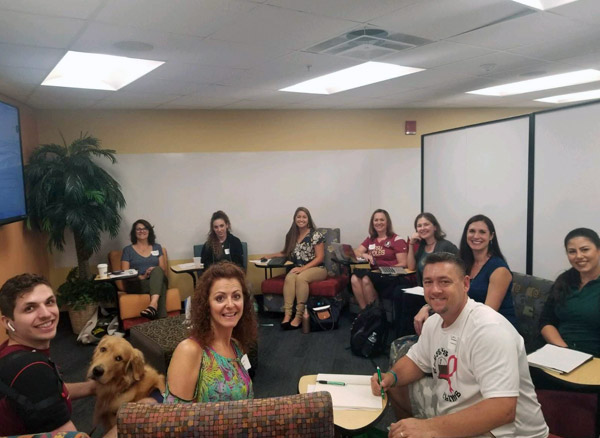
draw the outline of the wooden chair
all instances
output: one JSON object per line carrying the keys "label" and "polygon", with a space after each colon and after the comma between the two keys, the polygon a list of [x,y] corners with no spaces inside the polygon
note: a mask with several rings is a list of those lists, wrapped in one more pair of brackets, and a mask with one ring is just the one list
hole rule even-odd
{"label": "wooden chair", "polygon": [[[115,283],[118,292],[119,316],[124,330],[128,330],[132,327],[149,321],[147,318],[140,316],[140,312],[148,307],[150,303],[150,296],[147,294],[128,294],[125,290],[125,285],[123,280],[116,280]],[[166,296],[166,307],[168,316],[175,316],[181,314],[181,297],[179,289],[175,288],[168,288]],[[122,250],[114,250],[109,252],[108,257],[108,267],[109,271],[119,270],[121,265]],[[162,246],[163,253],[168,266],[167,250]]]}

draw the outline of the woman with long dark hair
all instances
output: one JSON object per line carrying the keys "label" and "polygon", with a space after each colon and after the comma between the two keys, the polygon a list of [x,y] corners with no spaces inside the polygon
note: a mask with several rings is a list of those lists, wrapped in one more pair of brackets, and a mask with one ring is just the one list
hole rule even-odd
{"label": "woman with long dark hair", "polygon": [[418,283],[422,285],[422,274],[424,265],[424,261],[427,255],[432,253],[445,252],[454,254],[458,254],[459,250],[453,243],[445,239],[446,235],[443,231],[441,226],[435,216],[432,213],[424,212],[417,215],[414,222],[415,232],[410,238],[410,242],[408,247],[407,262],[408,269],[417,272]]}
{"label": "woman with long dark hair", "polygon": [[[516,316],[512,296],[512,274],[504,257],[499,247],[498,238],[494,224],[487,216],[480,214],[472,217],[468,220],[464,228],[460,244],[459,256],[465,262],[467,274],[470,278],[469,297],[487,305],[500,313],[516,327]],[[423,322],[428,318],[429,306],[425,305],[414,318],[416,332],[420,334]]]}
{"label": "woman with long dark hair", "polygon": [[[391,219],[389,213],[383,209],[377,209],[372,214],[369,224],[369,235],[355,251],[357,258],[365,259],[373,270],[380,266],[407,266],[407,242],[394,233]],[[375,301],[379,294],[388,292],[395,281],[391,276],[385,276],[370,270],[355,270],[351,278],[352,291],[360,308],[364,309],[367,305]]]}
{"label": "woman with long dark hair", "polygon": [[257,340],[257,325],[251,297],[248,289],[243,270],[235,264],[228,262],[220,262],[213,265],[205,271],[192,298],[190,337],[180,342],[174,351],[167,373],[167,384],[163,403],[172,403],[210,402],[240,400],[253,397],[252,382],[248,373],[249,361],[246,353]]}
{"label": "woman with long dark hair", "polygon": [[564,241],[567,257],[572,267],[558,276],[553,286],[540,319],[541,334],[548,343],[581,351],[600,357],[600,238],[596,232],[587,228],[577,228],[567,234]]}
{"label": "woman with long dark hair", "polygon": [[123,249],[121,264],[121,270],[134,269],[138,270],[138,278],[125,280],[125,288],[127,293],[146,293],[150,295],[150,302],[147,308],[140,312],[141,316],[150,319],[163,318],[167,317],[166,304],[166,295],[168,280],[166,275],[167,269],[166,256],[161,245],[157,243],[153,227],[147,220],[139,219],[133,223],[130,233],[131,244]]}
{"label": "woman with long dark hair", "polygon": [[229,261],[234,263],[244,269],[243,258],[243,249],[240,239],[235,236],[231,233],[231,224],[229,219],[225,212],[220,210],[213,213],[210,222],[210,229],[201,254],[202,261],[205,270],[213,264],[220,261]]}
{"label": "woman with long dark hair", "polygon": [[[327,272],[323,265],[325,251],[323,234],[316,230],[315,225],[308,209],[304,207],[298,207],[294,213],[292,225],[286,235],[284,249],[280,253],[271,254],[265,257],[285,257],[293,262],[295,266],[286,275],[283,292],[284,300],[284,318],[281,323],[281,327],[285,330],[291,330],[300,328],[305,307],[309,294],[309,283],[317,281],[321,281],[327,278]],[[294,300],[296,301],[295,314],[293,314],[294,306]]]}

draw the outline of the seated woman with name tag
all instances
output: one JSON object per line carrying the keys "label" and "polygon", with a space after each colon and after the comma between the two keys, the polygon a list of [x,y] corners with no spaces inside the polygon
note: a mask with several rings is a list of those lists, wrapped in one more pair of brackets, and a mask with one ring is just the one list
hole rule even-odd
{"label": "seated woman with name tag", "polygon": [[249,373],[250,363],[246,353],[251,346],[257,342],[257,324],[250,295],[243,270],[231,262],[220,262],[207,269],[202,276],[198,287],[192,296],[190,337],[180,342],[174,351],[167,373],[167,383],[163,403],[182,403],[232,401],[253,398],[252,382]]}
{"label": "seated woman with name tag", "polygon": [[[369,225],[369,235],[355,251],[357,258],[365,258],[370,264],[371,269],[376,269],[380,266],[407,266],[407,243],[393,232],[391,219],[387,211],[382,209],[378,209],[372,214]],[[352,290],[359,306],[363,309],[377,299],[379,293],[391,292],[391,288],[396,284],[397,280],[390,276],[386,276],[370,270],[356,269],[351,278]]]}
{"label": "seated woman with name tag", "polygon": [[241,240],[231,233],[231,223],[226,213],[220,210],[213,213],[210,222],[210,230],[208,234],[207,240],[202,250],[201,259],[205,269],[209,267],[213,264],[222,261],[230,261],[243,268],[243,250]]}
{"label": "seated woman with name tag", "polygon": [[166,275],[167,270],[166,261],[161,245],[155,242],[156,238],[153,227],[149,222],[142,218],[133,223],[130,234],[131,244],[123,249],[121,264],[121,270],[136,269],[139,277],[125,281],[126,292],[134,294],[148,293],[151,299],[149,306],[140,313],[141,316],[152,320],[167,317],[166,304],[166,294],[168,281]]}
{"label": "seated woman with name tag", "polygon": [[[304,207],[298,207],[294,214],[292,224],[286,236],[284,250],[278,253],[267,255],[266,258],[285,257],[293,262],[295,266],[286,275],[283,289],[284,303],[284,318],[281,323],[281,329],[286,330],[295,330],[301,327],[302,319],[309,293],[309,283],[325,280],[327,276],[327,272],[323,265],[325,251],[323,234],[317,230],[308,209]],[[295,315],[293,315],[294,302],[296,300]]]}

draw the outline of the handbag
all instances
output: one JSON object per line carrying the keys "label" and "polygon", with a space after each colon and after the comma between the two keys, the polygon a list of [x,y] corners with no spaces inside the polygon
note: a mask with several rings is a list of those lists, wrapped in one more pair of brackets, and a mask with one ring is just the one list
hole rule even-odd
{"label": "handbag", "polygon": [[310,325],[311,331],[327,331],[337,329],[342,306],[341,299],[337,298],[319,297],[309,297],[307,304],[308,313],[310,318]]}
{"label": "handbag", "polygon": [[115,335],[119,327],[118,319],[118,315],[107,310],[99,305],[97,310],[87,322],[77,337],[77,341],[83,344],[97,344],[104,335]]}

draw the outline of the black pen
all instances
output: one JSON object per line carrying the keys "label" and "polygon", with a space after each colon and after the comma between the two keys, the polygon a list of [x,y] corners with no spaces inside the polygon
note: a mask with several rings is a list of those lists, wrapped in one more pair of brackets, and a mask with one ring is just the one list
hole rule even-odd
{"label": "black pen", "polygon": [[322,384],[336,385],[341,386],[345,386],[346,384],[345,382],[333,381],[322,380],[318,380],[315,382]]}

